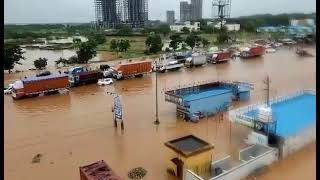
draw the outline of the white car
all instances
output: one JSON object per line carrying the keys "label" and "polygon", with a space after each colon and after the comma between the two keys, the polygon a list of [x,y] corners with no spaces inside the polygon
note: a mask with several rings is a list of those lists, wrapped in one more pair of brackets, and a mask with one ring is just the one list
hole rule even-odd
{"label": "white car", "polygon": [[10,84],[6,87],[4,87],[4,94],[11,94],[12,92],[13,84]]}
{"label": "white car", "polygon": [[107,78],[103,79],[99,79],[98,81],[98,85],[102,86],[103,85],[108,85],[113,84],[113,82],[112,78]]}
{"label": "white car", "polygon": [[266,52],[269,53],[275,53],[276,51],[276,50],[272,48],[270,48],[266,49]]}

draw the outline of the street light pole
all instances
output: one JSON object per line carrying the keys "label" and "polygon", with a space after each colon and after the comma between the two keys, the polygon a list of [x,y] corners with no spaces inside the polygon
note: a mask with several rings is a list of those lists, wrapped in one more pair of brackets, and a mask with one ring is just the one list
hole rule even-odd
{"label": "street light pole", "polygon": [[157,125],[160,124],[158,114],[158,63],[156,59],[156,120],[153,122]]}

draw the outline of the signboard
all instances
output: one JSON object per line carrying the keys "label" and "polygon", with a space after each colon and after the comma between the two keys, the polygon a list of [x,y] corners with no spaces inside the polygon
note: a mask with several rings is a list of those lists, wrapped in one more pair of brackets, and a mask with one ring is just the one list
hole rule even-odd
{"label": "signboard", "polygon": [[117,94],[114,98],[114,114],[117,121],[122,121],[122,107],[121,103],[120,98]]}
{"label": "signboard", "polygon": [[252,136],[254,137],[254,140],[256,144],[260,144],[263,145],[268,146],[268,137],[262,134],[256,132],[252,132]]}

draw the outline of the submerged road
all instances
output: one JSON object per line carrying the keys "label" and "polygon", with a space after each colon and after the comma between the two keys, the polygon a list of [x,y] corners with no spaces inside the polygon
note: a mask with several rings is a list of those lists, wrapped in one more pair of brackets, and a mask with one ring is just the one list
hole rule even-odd
{"label": "submerged road", "polygon": [[[271,96],[282,95],[296,90],[316,88],[316,57],[301,58],[296,55],[293,49],[283,48],[276,53],[268,54],[261,58],[243,60],[237,59],[224,64],[211,65],[190,69],[182,69],[178,71],[159,74],[159,126],[154,125],[155,115],[155,73],[140,78],[117,81],[112,86],[100,87],[94,84],[71,89],[69,95],[54,95],[17,101],[13,101],[9,95],[4,97],[4,177],[11,180],[32,179],[39,179],[54,180],[58,179],[79,180],[79,166],[88,164],[103,159],[122,177],[127,178],[127,173],[133,168],[140,166],[145,168],[148,172],[145,179],[153,180],[175,179],[166,173],[164,142],[191,133],[211,143],[215,146],[213,158],[218,159],[228,154],[235,154],[245,146],[243,139],[247,137],[249,130],[244,127],[230,123],[227,119],[219,122],[213,117],[203,120],[196,124],[184,122],[176,117],[175,105],[164,101],[164,89],[211,80],[225,80],[246,81],[255,85],[249,102],[235,103],[233,107],[237,107],[265,100],[263,80],[269,74],[271,82]],[[112,105],[112,97],[106,94],[105,91],[113,91],[121,95],[123,108],[125,129],[122,133],[120,129],[116,130],[113,126],[111,109]],[[10,82],[15,79],[23,77],[23,74],[5,74],[5,82]],[[42,154],[41,162],[32,164],[32,159],[36,154]],[[309,49],[315,56],[315,48]]]}

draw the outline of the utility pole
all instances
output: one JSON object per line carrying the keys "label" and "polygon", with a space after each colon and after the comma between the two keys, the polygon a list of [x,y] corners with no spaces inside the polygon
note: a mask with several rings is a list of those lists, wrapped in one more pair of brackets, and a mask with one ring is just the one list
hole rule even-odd
{"label": "utility pole", "polygon": [[155,119],[154,124],[159,125],[160,123],[158,115],[158,62],[156,59],[156,121]]}
{"label": "utility pole", "polygon": [[268,75],[266,79],[264,82],[266,85],[266,90],[265,88],[266,92],[266,101],[268,107],[270,104],[269,100],[270,96],[270,80]]}

